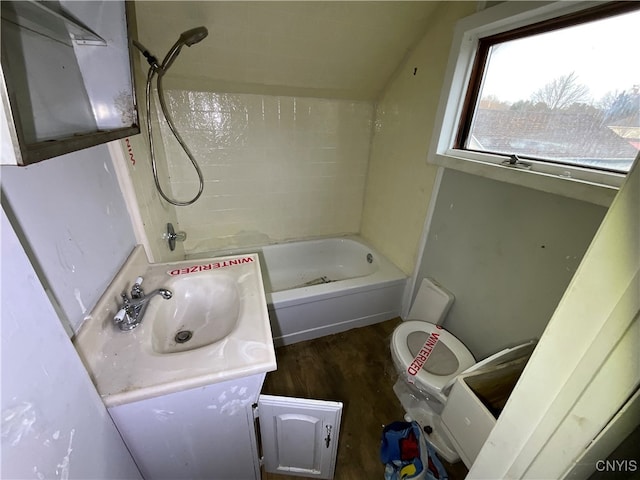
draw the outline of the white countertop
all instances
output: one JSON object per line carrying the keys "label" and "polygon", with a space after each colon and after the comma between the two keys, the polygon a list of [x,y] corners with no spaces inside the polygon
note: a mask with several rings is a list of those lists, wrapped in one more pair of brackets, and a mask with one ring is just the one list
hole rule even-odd
{"label": "white countertop", "polygon": [[[106,406],[115,406],[192,388],[275,370],[276,360],[258,257],[254,254],[155,264],[148,264],[143,248],[137,246],[87,318],[74,339],[74,344]],[[164,302],[161,297],[153,298],[141,324],[132,331],[122,331],[112,322],[121,302],[120,293],[129,291],[137,276],[143,276],[145,291],[149,292],[156,288],[169,288],[173,277],[212,268],[233,274],[237,279],[242,305],[237,325],[229,335],[219,341],[193,350],[164,354],[157,353],[152,346],[153,302]],[[240,257],[245,259],[244,263],[229,262]]]}

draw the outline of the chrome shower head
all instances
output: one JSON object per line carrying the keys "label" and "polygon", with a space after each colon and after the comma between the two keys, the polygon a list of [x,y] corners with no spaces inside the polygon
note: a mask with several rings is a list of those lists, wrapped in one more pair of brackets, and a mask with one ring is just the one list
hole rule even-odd
{"label": "chrome shower head", "polygon": [[203,26],[183,32],[165,57],[158,72],[159,77],[160,76],[164,75],[180,52],[181,48],[185,45],[190,46],[203,40],[208,34],[208,30]]}
{"label": "chrome shower head", "polygon": [[189,46],[199,42],[204,39],[208,35],[208,31],[206,27],[202,26],[201,27],[197,27],[184,32],[180,36],[178,41]]}

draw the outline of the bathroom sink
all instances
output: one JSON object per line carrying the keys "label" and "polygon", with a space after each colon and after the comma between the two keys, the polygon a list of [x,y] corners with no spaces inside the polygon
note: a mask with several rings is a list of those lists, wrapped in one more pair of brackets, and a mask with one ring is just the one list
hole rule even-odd
{"label": "bathroom sink", "polygon": [[[133,402],[165,394],[275,370],[276,362],[258,255],[250,254],[155,264],[149,264],[143,247],[137,246],[86,319],[74,340],[74,344],[107,407]],[[113,318],[120,309],[122,292],[128,292],[138,276],[143,277],[142,286],[146,293],[158,289],[169,289],[172,294],[170,299],[157,295],[150,300],[140,324],[130,331],[121,331],[114,323]]]}
{"label": "bathroom sink", "polygon": [[143,321],[151,322],[151,345],[154,353],[167,354],[196,349],[210,345],[227,337],[238,324],[241,300],[239,287],[234,277],[224,273],[198,272],[184,278],[173,279],[165,285],[174,294],[169,301],[155,301],[150,304]]}

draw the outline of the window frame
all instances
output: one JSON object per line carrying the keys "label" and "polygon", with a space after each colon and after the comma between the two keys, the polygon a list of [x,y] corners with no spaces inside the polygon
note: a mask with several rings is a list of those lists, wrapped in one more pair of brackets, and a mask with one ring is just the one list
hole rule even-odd
{"label": "window frame", "polygon": [[[485,67],[477,63],[481,60],[479,55],[480,39],[502,35],[508,32],[518,31],[539,33],[541,28],[553,29],[567,26],[567,18],[576,24],[595,19],[593,12],[601,9],[620,8],[615,6],[618,2],[595,1],[581,2],[506,2],[479,12],[459,21],[456,27],[427,162],[433,164],[569,197],[608,206],[624,181],[627,174],[555,163],[527,158],[527,163],[532,165],[529,170],[502,165],[502,161],[510,159],[508,155],[480,152],[457,148],[465,117],[472,108],[473,97],[471,89],[479,89],[482,73],[476,71]],[[473,84],[469,84],[472,78],[479,79]]]}

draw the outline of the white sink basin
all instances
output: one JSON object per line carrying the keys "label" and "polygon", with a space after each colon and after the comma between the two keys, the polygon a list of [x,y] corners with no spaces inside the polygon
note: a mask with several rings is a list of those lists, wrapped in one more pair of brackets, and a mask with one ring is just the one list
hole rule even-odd
{"label": "white sink basin", "polygon": [[[276,363],[258,256],[253,254],[157,264],[148,264],[143,248],[138,246],[109,286],[76,335],[74,343],[99,393],[108,407],[136,401],[178,391],[274,370]],[[150,300],[141,324],[131,331],[121,331],[112,321],[121,303],[120,293],[129,291],[137,276],[143,277],[143,289],[147,292],[163,287],[174,293],[169,300],[156,296]]]}
{"label": "white sink basin", "polygon": [[173,279],[165,285],[174,294],[170,300],[151,302],[143,320],[151,322],[152,348],[155,353],[166,354],[191,350],[208,346],[228,336],[238,324],[241,308],[240,288],[233,275],[217,272],[213,275],[210,271],[194,273],[183,278]]}

